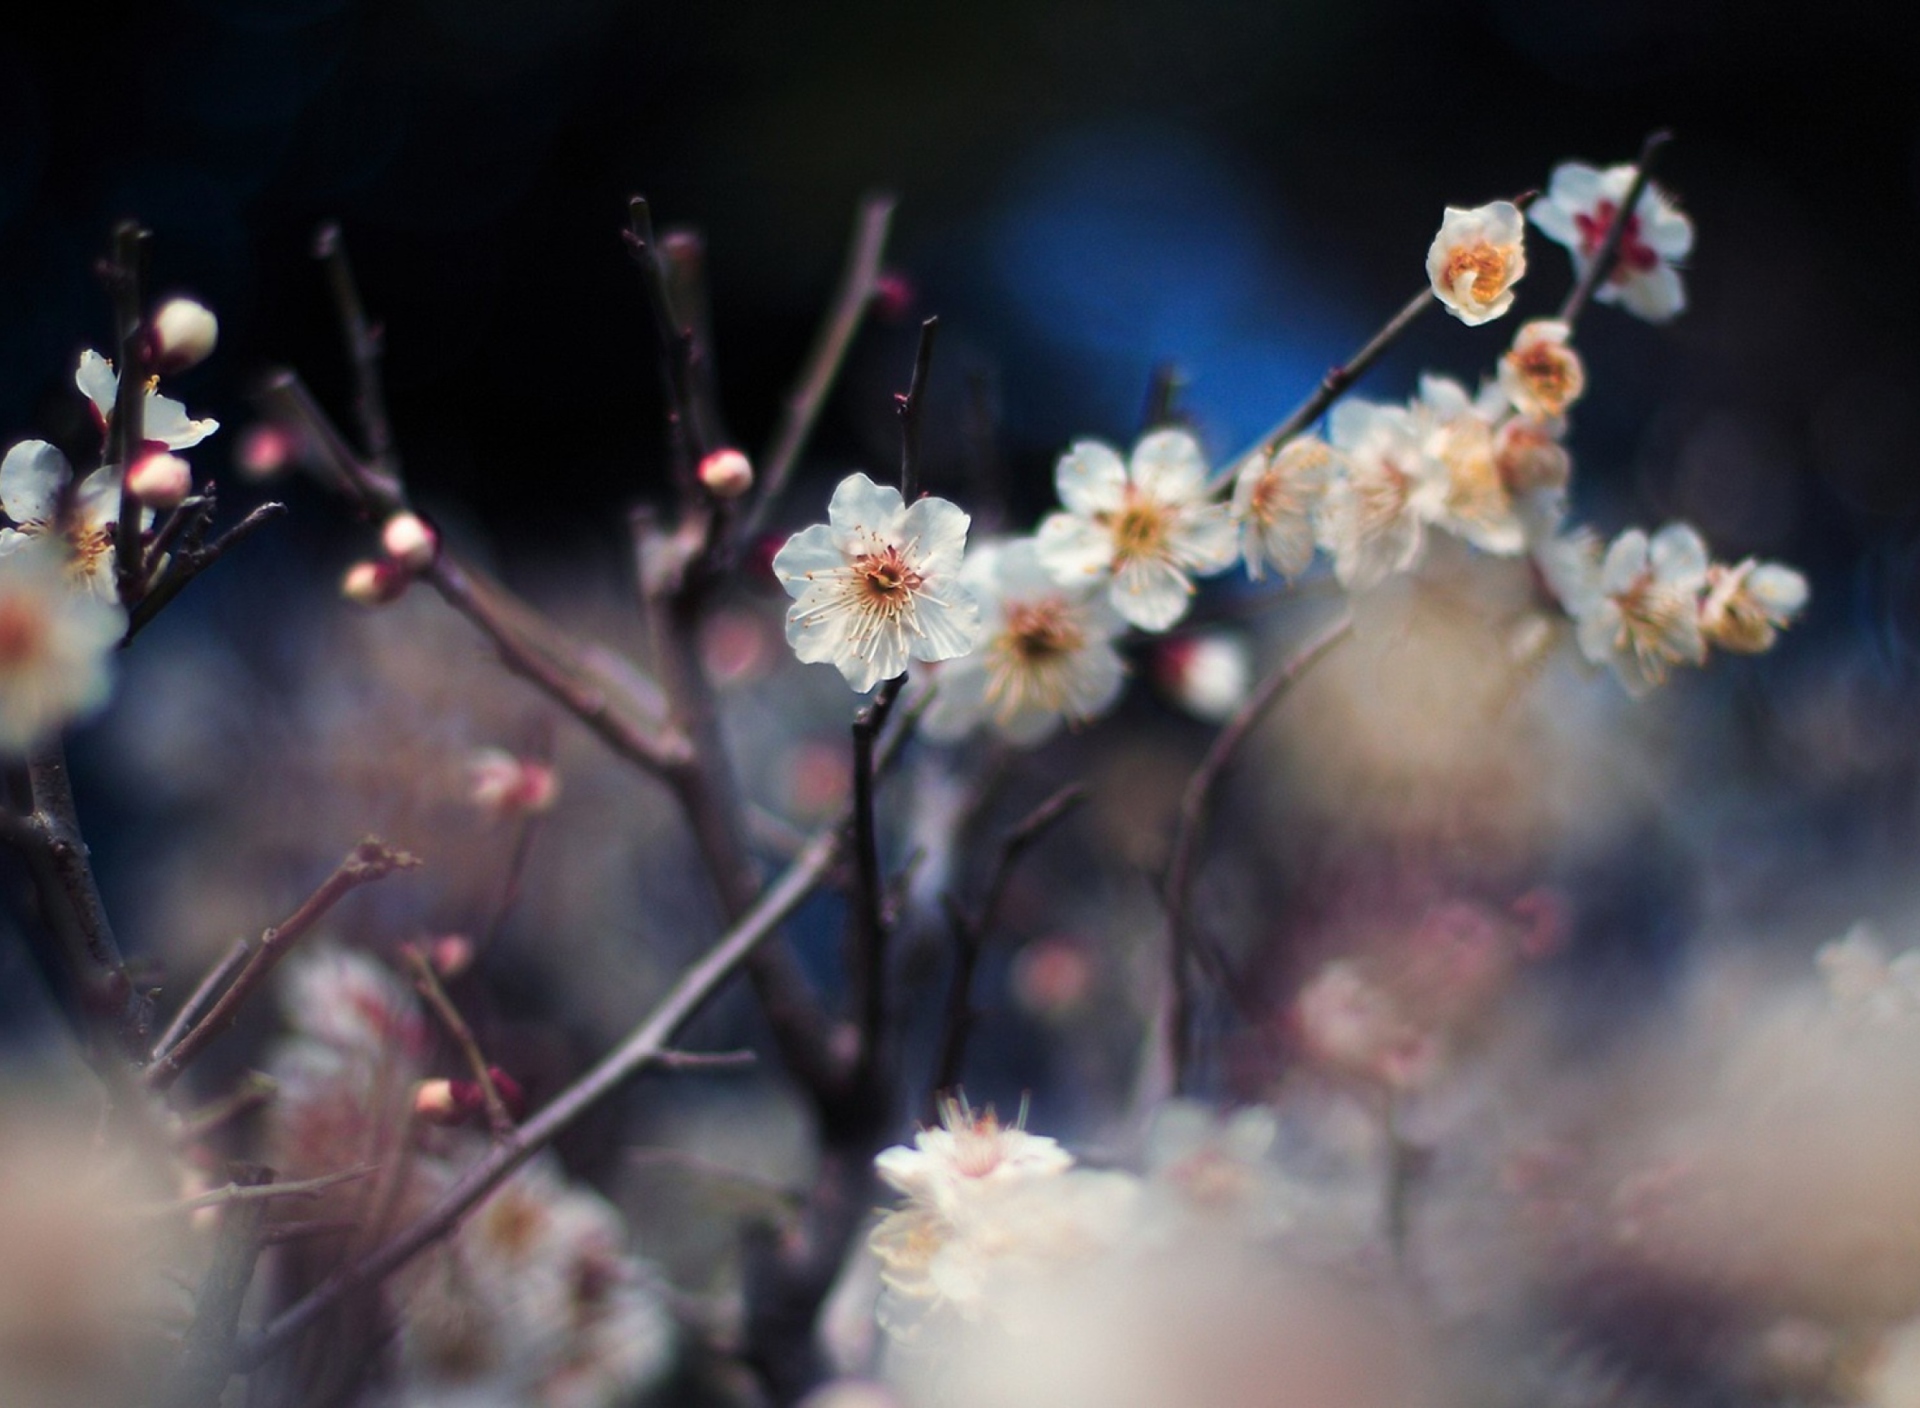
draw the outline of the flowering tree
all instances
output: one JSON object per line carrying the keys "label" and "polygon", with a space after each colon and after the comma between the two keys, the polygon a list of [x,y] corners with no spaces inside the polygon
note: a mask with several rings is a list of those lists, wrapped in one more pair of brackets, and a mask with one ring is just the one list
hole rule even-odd
{"label": "flowering tree", "polygon": [[[669,797],[715,931],[622,1040],[543,1090],[494,1051],[481,1006],[491,933],[394,936],[340,919],[348,894],[443,860],[367,838],[281,922],[238,944],[197,983],[149,990],[116,946],[67,780],[62,731],[106,702],[119,655],[182,590],[281,511],[267,503],[216,536],[214,491],[182,455],[219,430],[156,388],[215,347],[213,315],[186,300],[147,310],[139,287],[144,231],[122,230],[108,271],[120,332],[112,359],[84,353],[75,386],[97,410],[101,453],[82,477],[45,441],[15,444],[0,471],[0,752],[10,768],[0,833],[20,854],[107,1113],[96,1209],[136,1221],[102,1274],[176,1272],[194,1288],[168,1315],[116,1302],[108,1393],[143,1402],[599,1404],[639,1401],[1085,1403],[1308,1400],[1408,1402],[1528,1383],[1539,1353],[1487,1349],[1525,1336],[1420,1260],[1423,1206],[1437,1224],[1521,1166],[1477,1166],[1418,1122],[1471,1080],[1519,971],[1558,941],[1550,905],[1434,897],[1405,945],[1354,943],[1277,986],[1260,977],[1278,945],[1201,911],[1203,850],[1216,793],[1276,705],[1344,649],[1396,650],[1432,601],[1455,602],[1501,645],[1501,699],[1527,689],[1559,652],[1642,697],[1715,652],[1764,652],[1806,605],[1804,578],[1778,563],[1719,562],[1688,524],[1600,536],[1569,524],[1569,418],[1588,388],[1576,333],[1594,301],[1661,323],[1677,314],[1692,227],[1648,177],[1658,141],[1627,167],[1560,167],[1543,197],[1445,211],[1419,294],[1251,449],[1219,465],[1165,406],[1129,450],[1081,438],[1056,463],[1057,508],[1029,531],[978,536],[966,507],[919,491],[919,439],[938,322],[929,318],[903,395],[898,485],[851,473],[770,556],[803,692],[828,664],[843,679],[844,796],[809,833],[774,815],[725,722],[716,629],[772,609],[755,576],[763,530],[797,503],[809,434],[881,279],[890,204],[862,208],[840,288],[767,452],[754,461],[720,429],[700,300],[636,199],[626,237],[658,339],[676,512],[633,520],[649,657],[620,662],[488,577],[411,497],[382,395],[379,348],[335,230],[321,239],[356,380],[357,434],[340,430],[291,371],[265,381],[251,458],[305,471],[376,531],[341,594],[373,612],[431,592],[467,622],[543,705]],[[1098,738],[1143,663],[1216,732],[1170,802],[1127,1099],[1090,1168],[1053,1140],[967,1100],[982,978],[1022,856],[1048,839],[1085,791],[1073,781],[983,836],[994,788],[1013,759]],[[642,1258],[615,1203],[570,1173],[553,1146],[643,1073],[725,1069],[759,1060],[797,1097],[807,1138],[771,1204],[715,1217],[735,1251],[723,1293],[697,1295]],[[1498,322],[1516,303],[1529,225],[1572,253],[1572,291],[1490,354],[1478,388],[1433,374],[1404,405],[1347,395],[1397,337],[1436,304],[1472,328]],[[563,772],[547,749],[486,747],[468,759],[467,802],[516,836],[500,916],[516,898],[535,831],[563,808]],[[1829,951],[1836,996],[1818,1040],[1877,1023],[1911,1043],[1905,969],[1862,937]],[[277,969],[286,1021],[263,1078],[218,1088],[201,1059],[262,1008]],[[1777,1306],[1832,1353],[1911,1314],[1904,1262],[1868,1313]],[[1732,1278],[1793,1261],[1792,1249],[1756,1251],[1648,1193],[1652,1224],[1713,1243],[1684,1263]],[[1197,616],[1225,607],[1287,615],[1292,644],[1261,679]],[[1093,980],[1084,948],[1030,942],[1018,978],[1037,1009],[1066,1009]],[[751,1051],[685,1051],[673,1044],[738,973],[752,989]],[[1582,1224],[1568,1178],[1530,1209],[1592,1266],[1654,1266]],[[791,922],[819,887],[842,893],[844,941],[827,978]],[[1230,1067],[1247,1034],[1282,1045],[1294,1078],[1235,1083]],[[1703,1208],[1717,1187],[1775,1206],[1710,1159],[1676,1175]],[[61,1370],[0,1370],[18,1402],[61,1402]],[[1447,1330],[1480,1326],[1474,1355],[1443,1353]],[[902,769],[915,794],[897,816],[881,797]],[[1645,1147],[1623,1155],[1641,1180],[1660,1169]],[[1738,1072],[1738,1041],[1710,1054]]]}

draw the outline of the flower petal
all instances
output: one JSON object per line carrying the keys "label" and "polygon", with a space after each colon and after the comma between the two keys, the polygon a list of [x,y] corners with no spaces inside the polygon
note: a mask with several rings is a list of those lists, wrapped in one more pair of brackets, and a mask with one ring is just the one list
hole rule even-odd
{"label": "flower petal", "polygon": [[828,516],[832,530],[842,546],[877,538],[890,542],[899,542],[898,521],[905,507],[899,490],[893,486],[877,484],[864,473],[855,473],[842,480],[836,488],[829,503]]}
{"label": "flower petal", "polygon": [[1193,435],[1184,429],[1170,428],[1151,432],[1137,444],[1131,456],[1130,477],[1135,486],[1163,502],[1177,502],[1197,497],[1204,491],[1208,473],[1205,457]]}
{"label": "flower petal", "polygon": [[1101,526],[1073,513],[1054,513],[1042,522],[1036,534],[1035,543],[1039,561],[1058,583],[1070,587],[1087,585],[1104,577],[1111,569],[1114,549],[1111,534]]}
{"label": "flower petal", "polygon": [[26,440],[11,447],[0,465],[0,508],[15,524],[50,523],[56,512],[59,493],[71,477],[71,468],[61,451],[46,441]]}
{"label": "flower petal", "polygon": [[1098,441],[1082,440],[1074,443],[1056,464],[1055,477],[1056,490],[1062,505],[1073,513],[1086,517],[1117,511],[1123,506],[1128,479],[1126,465],[1114,449]]}
{"label": "flower petal", "polygon": [[1135,558],[1120,567],[1110,587],[1109,598],[1116,611],[1128,622],[1145,630],[1159,632],[1169,628],[1185,615],[1194,589],[1187,577],[1172,564],[1157,558]]}
{"label": "flower petal", "polygon": [[798,596],[808,580],[847,567],[847,558],[836,542],[833,530],[825,524],[816,524],[804,529],[789,539],[772,560],[771,569],[790,595]]}
{"label": "flower petal", "polygon": [[93,404],[103,425],[113,412],[117,391],[118,378],[111,363],[89,348],[82,352],[75,377],[77,387]]}

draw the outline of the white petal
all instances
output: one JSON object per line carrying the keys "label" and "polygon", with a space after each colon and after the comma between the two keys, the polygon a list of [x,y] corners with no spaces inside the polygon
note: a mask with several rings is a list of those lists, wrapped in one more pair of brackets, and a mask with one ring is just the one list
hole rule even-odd
{"label": "white petal", "polygon": [[55,513],[59,494],[73,473],[66,459],[57,448],[42,440],[28,440],[12,446],[0,464],[0,508],[17,525],[31,522],[50,523]]}
{"label": "white petal", "polygon": [[1170,428],[1150,433],[1139,442],[1132,454],[1130,470],[1132,483],[1161,502],[1179,502],[1196,497],[1204,491],[1208,473],[1205,457],[1193,435],[1184,429]]}
{"label": "white petal", "polygon": [[1648,537],[1642,530],[1632,529],[1621,534],[1608,548],[1601,570],[1601,589],[1604,594],[1610,596],[1618,595],[1632,588],[1648,566]]}
{"label": "white petal", "polygon": [[902,543],[909,546],[906,556],[926,576],[952,576],[960,571],[971,517],[949,501],[935,497],[923,497],[905,510],[900,529]]}
{"label": "white petal", "polygon": [[832,530],[842,545],[873,539],[896,544],[901,541],[899,522],[905,507],[899,490],[893,486],[877,484],[864,473],[855,473],[842,480],[835,490],[829,504],[828,515]]}
{"label": "white petal", "polygon": [[1587,164],[1576,162],[1567,162],[1556,167],[1551,176],[1548,197],[1551,203],[1565,208],[1580,209],[1592,208],[1602,196],[1605,179],[1599,170]]}
{"label": "white petal", "polygon": [[[955,583],[942,598],[923,593],[918,596],[915,624],[919,632],[905,646],[913,659],[931,662],[954,659],[966,655],[975,648],[981,635],[978,605],[970,594]],[[904,661],[894,674],[905,669]]]}
{"label": "white petal", "polygon": [[1579,249],[1581,240],[1572,209],[1552,199],[1537,201],[1528,212],[1529,221],[1551,240],[1575,250]]}
{"label": "white petal", "polygon": [[1109,599],[1117,612],[1127,621],[1144,630],[1157,632],[1167,630],[1186,613],[1193,590],[1188,578],[1169,562],[1153,559],[1134,559],[1122,566],[1110,587]]}
{"label": "white petal", "polygon": [[1062,505],[1074,513],[1086,517],[1119,510],[1123,506],[1127,481],[1126,465],[1112,448],[1098,441],[1080,440],[1057,463],[1055,473],[1056,490]]}
{"label": "white petal", "polygon": [[1238,556],[1235,528],[1227,507],[1222,504],[1211,504],[1182,514],[1168,534],[1166,552],[1178,566],[1197,575],[1211,575],[1231,568]]}
{"label": "white petal", "polygon": [[1804,576],[1796,570],[1779,564],[1763,563],[1756,567],[1747,578],[1747,590],[1768,612],[1784,617],[1795,615],[1803,609],[1808,599],[1808,585]]}
{"label": "white petal", "polygon": [[1708,564],[1707,550],[1697,531],[1686,523],[1675,523],[1662,528],[1651,541],[1649,555],[1657,580],[1664,584],[1680,587],[1693,587],[1704,581]]}
{"label": "white petal", "polygon": [[792,595],[798,595],[800,587],[811,577],[843,569],[848,565],[846,556],[837,544],[832,529],[826,525],[813,525],[795,534],[772,559],[771,567],[776,577]]}
{"label": "white petal", "polygon": [[1104,577],[1111,569],[1113,554],[1112,535],[1101,526],[1073,513],[1054,513],[1043,521],[1036,535],[1035,543],[1039,561],[1057,582],[1069,587],[1082,586]]}
{"label": "white petal", "polygon": [[921,719],[920,730],[925,736],[939,742],[957,741],[973,731],[987,716],[985,692],[988,675],[983,660],[975,654],[950,660],[935,675],[937,685],[932,698]]}
{"label": "white petal", "polygon": [[89,348],[82,352],[75,378],[78,389],[91,400],[103,422],[111,416],[116,398],[118,378],[111,364]]}
{"label": "white petal", "polygon": [[145,402],[142,421],[142,441],[161,443],[172,450],[189,448],[199,443],[218,430],[218,422],[211,419],[193,419],[187,413],[183,404],[170,398],[149,392]]}
{"label": "white petal", "polygon": [[1602,301],[1616,302],[1638,317],[1655,324],[1670,321],[1685,309],[1686,302],[1683,283],[1677,270],[1663,261],[1643,273],[1638,273],[1623,283],[1608,282],[1603,291],[1611,295]]}

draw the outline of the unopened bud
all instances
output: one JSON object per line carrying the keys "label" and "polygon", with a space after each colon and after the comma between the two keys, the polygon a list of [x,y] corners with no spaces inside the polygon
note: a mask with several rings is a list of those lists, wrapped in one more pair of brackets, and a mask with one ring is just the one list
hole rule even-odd
{"label": "unopened bud", "polygon": [[712,452],[701,460],[697,473],[702,484],[714,497],[725,500],[737,498],[749,491],[754,481],[753,467],[747,456],[737,449],[727,448]]}
{"label": "unopened bud", "polygon": [[249,477],[265,479],[285,468],[296,452],[297,441],[294,435],[282,427],[270,424],[255,424],[241,434],[235,454],[235,463]]}
{"label": "unopened bud", "polygon": [[459,977],[471,967],[475,957],[475,947],[471,939],[461,934],[446,934],[433,939],[429,949],[429,959],[436,973],[443,979],[451,980]]}
{"label": "unopened bud", "polygon": [[431,566],[437,553],[437,535],[422,519],[410,512],[400,512],[389,518],[382,529],[382,546],[392,560],[411,572],[420,572]]}
{"label": "unopened bud", "polygon": [[1203,721],[1218,723],[1227,720],[1244,700],[1251,684],[1251,664],[1246,643],[1236,635],[1220,632],[1205,632],[1166,642],[1155,656],[1155,672],[1165,690],[1182,708]]}
{"label": "unopened bud", "polygon": [[389,560],[359,562],[350,567],[342,581],[341,592],[346,599],[364,607],[381,606],[396,599],[406,590],[408,575]]}
{"label": "unopened bud", "polygon": [[170,453],[161,452],[145,455],[134,463],[125,477],[125,489],[144,505],[155,509],[164,510],[175,508],[192,492],[192,470],[185,460]]}
{"label": "unopened bud", "polygon": [[501,817],[541,813],[550,810],[557,799],[559,788],[557,773],[546,764],[520,758],[503,749],[489,747],[476,750],[468,761],[469,799],[475,804]]}
{"label": "unopened bud", "polygon": [[417,1083],[413,1099],[413,1112],[416,1118],[433,1124],[454,1124],[465,1118],[469,1111],[455,1089],[456,1082],[445,1079],[428,1079]]}
{"label": "unopened bud", "polygon": [[214,314],[198,302],[185,298],[174,298],[163,304],[154,314],[148,326],[151,343],[150,354],[155,370],[164,374],[182,371],[206,359],[214,349],[218,334],[218,323]]}

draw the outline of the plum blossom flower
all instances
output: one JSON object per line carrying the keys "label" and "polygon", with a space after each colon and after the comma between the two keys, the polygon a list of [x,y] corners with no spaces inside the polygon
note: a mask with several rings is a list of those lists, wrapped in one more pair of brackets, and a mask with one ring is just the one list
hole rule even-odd
{"label": "plum blossom flower", "polygon": [[1808,595],[1807,581],[1797,570],[1775,563],[1761,563],[1749,558],[1734,566],[1715,564],[1708,568],[1706,597],[1701,609],[1701,631],[1710,644],[1735,653],[1762,653],[1774,645],[1779,629],[1787,625],[1804,608]]}
{"label": "plum blossom flower", "polygon": [[1524,496],[1545,493],[1562,498],[1571,477],[1571,458],[1561,441],[1565,431],[1564,421],[1515,415],[1502,420],[1494,430],[1494,457],[1502,479],[1511,493]]}
{"label": "plum blossom flower", "polygon": [[1230,512],[1239,529],[1241,555],[1250,578],[1260,581],[1269,562],[1285,577],[1292,580],[1307,569],[1315,549],[1313,516],[1337,468],[1338,457],[1329,445],[1314,436],[1292,439],[1274,453],[1256,452],[1242,464],[1235,476]]}
{"label": "plum blossom flower", "polygon": [[1125,463],[1114,449],[1098,441],[1080,440],[1056,463],[1056,487],[1066,511],[1053,513],[1040,526],[1037,539],[1041,562],[1061,585],[1078,586],[1107,581],[1110,602],[1122,618],[1145,631],[1165,631],[1184,615],[1194,590],[1192,577],[1224,571],[1236,558],[1234,529],[1226,506],[1210,501],[1205,458],[1190,432],[1166,428],[1144,436]]}
{"label": "plum blossom flower", "polygon": [[917,1132],[913,1147],[896,1146],[883,1151],[875,1160],[876,1171],[887,1184],[916,1201],[946,1212],[981,1187],[1013,1183],[1059,1174],[1073,1165],[1073,1158],[1054,1139],[1025,1131],[1024,1118],[1003,1126],[992,1107],[976,1113],[963,1095],[953,1095],[939,1101],[940,1125]]}
{"label": "plum blossom flower", "polygon": [[1080,725],[1101,715],[1113,705],[1124,683],[1125,667],[1112,642],[1124,625],[1107,601],[1089,586],[1063,587],[1043,567],[1033,540],[1025,539],[976,549],[962,569],[961,580],[979,602],[982,626],[981,643],[970,653],[941,666],[938,690],[922,721],[922,730],[934,740],[956,740],[984,722],[1009,742],[1026,747],[1052,735],[1063,722]]}
{"label": "plum blossom flower", "polygon": [[[15,526],[0,530],[0,557],[52,533],[73,471],[60,451],[45,441],[27,440],[13,446],[0,464],[0,509]],[[117,601],[113,539],[120,510],[120,474],[115,467],[102,467],[80,482],[66,507],[65,531],[69,576],[88,586],[102,600]],[[153,515],[143,510],[143,526]]]}
{"label": "plum blossom flower", "polygon": [[1495,422],[1485,398],[1476,403],[1458,382],[1431,375],[1422,378],[1420,394],[1412,409],[1427,456],[1445,469],[1445,488],[1438,524],[1485,551],[1508,557],[1521,551],[1526,538],[1525,524],[1515,498],[1500,471],[1495,440]]}
{"label": "plum blossom flower", "polygon": [[1672,665],[1704,663],[1707,643],[1701,627],[1700,599],[1707,583],[1708,559],[1698,532],[1686,524],[1672,524],[1650,538],[1640,529],[1629,530],[1612,543],[1594,574],[1591,555],[1572,561],[1555,588],[1576,624],[1581,651],[1592,663],[1610,665],[1630,694],[1640,697],[1664,681]]}
{"label": "plum blossom flower", "polygon": [[1316,523],[1320,543],[1333,554],[1336,578],[1349,590],[1367,590],[1394,573],[1410,570],[1419,559],[1425,542],[1425,524],[1442,516],[1448,487],[1446,468],[1427,454],[1421,425],[1407,408],[1350,400],[1337,405],[1330,419],[1330,441],[1343,455],[1345,472],[1332,478]]}
{"label": "plum blossom flower", "polygon": [[559,778],[552,766],[536,759],[520,757],[503,748],[488,746],[473,750],[466,763],[468,801],[498,819],[537,815],[551,810],[559,796]]}
{"label": "plum blossom flower", "polygon": [[1428,254],[1427,267],[1435,295],[1459,321],[1474,327],[1505,314],[1514,300],[1513,286],[1525,273],[1524,222],[1517,206],[1505,200],[1473,208],[1448,207]]}
{"label": "plum blossom flower", "polygon": [[1521,326],[1509,351],[1503,356],[1498,369],[1499,384],[1515,409],[1522,415],[1538,420],[1562,417],[1584,391],[1585,375],[1581,359],[1569,344],[1571,331],[1566,323],[1556,320],[1534,320]]}
{"label": "plum blossom flower", "polygon": [[116,605],[70,588],[59,548],[47,542],[33,542],[0,555],[0,755],[18,754],[104,703],[111,689],[113,655],[126,627],[125,613]]}
{"label": "plum blossom flower", "polygon": [[795,601],[787,614],[786,635],[801,662],[834,664],[858,694],[905,673],[910,660],[933,662],[961,657],[974,647],[980,633],[978,605],[959,579],[970,516],[945,499],[924,497],[907,507],[898,490],[857,473],[840,482],[829,503],[829,523],[810,527],[793,536],[774,557],[771,569]]}
{"label": "plum blossom flower", "polygon": [[[1614,267],[1593,295],[1598,302],[1619,304],[1638,317],[1654,323],[1669,321],[1685,308],[1685,293],[1675,264],[1692,250],[1693,226],[1661,190],[1648,183],[1630,216]],[[1636,169],[1631,163],[1602,170],[1572,161],[1555,168],[1546,196],[1532,205],[1527,218],[1547,236],[1570,250],[1578,274],[1584,275],[1604,240],[1635,179]]]}
{"label": "plum blossom flower", "polygon": [[[191,418],[182,403],[159,394],[151,387],[147,390],[142,421],[142,441],[156,443],[169,450],[180,450],[197,445],[219,429],[217,420]],[[118,376],[111,362],[90,349],[82,352],[75,379],[78,387],[94,405],[97,423],[104,427],[112,415],[118,390]]]}

